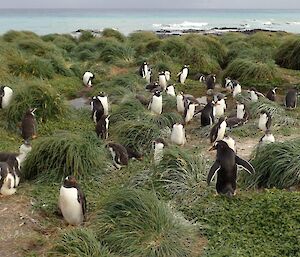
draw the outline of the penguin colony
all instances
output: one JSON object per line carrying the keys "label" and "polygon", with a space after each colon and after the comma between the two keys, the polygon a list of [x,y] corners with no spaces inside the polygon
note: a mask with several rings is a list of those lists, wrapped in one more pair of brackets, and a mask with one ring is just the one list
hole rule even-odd
{"label": "penguin colony", "polygon": [[[152,97],[148,99],[137,94],[136,98],[154,115],[160,115],[163,111],[163,100],[164,94],[174,97],[178,113],[182,114],[182,122],[173,125],[169,140],[172,144],[183,146],[187,143],[185,128],[192,119],[200,116],[200,126],[211,126],[209,138],[212,146],[209,150],[217,150],[216,159],[208,172],[207,181],[208,186],[216,175],[217,179],[216,186],[217,193],[232,197],[236,194],[237,166],[241,166],[250,174],[256,172],[251,164],[238,156],[235,140],[227,134],[226,130],[245,124],[251,117],[246,105],[240,101],[236,101],[236,114],[226,117],[224,116],[227,109],[226,100],[228,96],[216,91],[217,87],[216,83],[217,79],[215,74],[204,75],[200,73],[194,78],[207,87],[207,94],[211,96],[203,101],[183,92],[176,93],[176,84],[169,84],[171,77],[170,71],[161,71],[158,76],[158,80],[153,82],[152,69],[146,61],[140,66],[139,74],[148,83],[144,89],[152,93]],[[37,125],[35,115],[36,108],[30,108],[25,113],[21,122],[21,133],[24,143],[20,148],[19,153],[0,153],[0,194],[5,195],[11,195],[15,193],[21,179],[21,171],[22,165],[31,149],[31,142],[37,135]],[[71,176],[65,178],[59,194],[58,205],[65,221],[72,225],[78,225],[86,220],[86,198],[75,177]],[[97,136],[103,140],[109,140],[109,103],[107,94],[101,92],[91,99],[91,118],[94,123]],[[113,165],[117,170],[128,165],[129,159],[142,159],[142,154],[134,150],[134,147],[124,146],[115,142],[107,142],[106,147],[112,158]],[[271,132],[272,116],[264,109],[260,114],[258,121],[258,129],[264,132],[258,144],[276,142]],[[158,165],[163,158],[164,150],[168,145],[165,139],[157,138],[153,143],[153,164]],[[242,92],[242,87],[238,81],[226,78],[223,88],[231,94],[233,98],[237,98]],[[247,91],[252,102],[258,101],[260,97],[265,97],[271,101],[277,101],[276,88],[270,89],[265,96],[254,88]],[[0,86],[0,108],[7,108],[12,100],[13,94],[12,89],[6,86]],[[297,105],[298,90],[294,88],[287,92],[284,102],[286,108],[294,109]],[[189,74],[189,65],[184,65],[177,75],[178,82],[184,85]],[[95,75],[88,71],[83,74],[82,80],[85,87],[92,87]]]}

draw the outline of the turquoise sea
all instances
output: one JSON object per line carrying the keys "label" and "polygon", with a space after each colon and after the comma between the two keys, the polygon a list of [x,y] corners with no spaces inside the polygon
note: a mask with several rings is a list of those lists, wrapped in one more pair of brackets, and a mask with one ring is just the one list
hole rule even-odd
{"label": "turquoise sea", "polygon": [[78,29],[82,29],[101,30],[108,27],[117,29],[125,34],[138,30],[155,30],[164,29],[174,31],[178,31],[186,29],[203,29],[207,30],[216,27],[235,27],[247,29],[259,29],[282,30],[296,33],[300,33],[300,10],[205,10],[201,9],[193,10],[117,10],[92,9],[0,9],[0,33],[2,34],[9,30],[29,30],[39,34],[60,33],[69,33]]}

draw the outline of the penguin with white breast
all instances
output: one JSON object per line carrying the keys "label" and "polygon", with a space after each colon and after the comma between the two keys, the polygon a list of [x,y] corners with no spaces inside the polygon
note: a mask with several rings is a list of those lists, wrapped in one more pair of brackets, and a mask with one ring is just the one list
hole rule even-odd
{"label": "penguin with white breast", "polygon": [[271,89],[267,92],[266,97],[268,99],[271,101],[276,101],[276,91],[277,87],[275,87]]}
{"label": "penguin with white breast", "polygon": [[201,111],[201,126],[206,126],[214,124],[215,116],[215,102],[213,101],[209,101],[206,106]]}
{"label": "penguin with white breast", "polygon": [[114,143],[111,142],[106,145],[111,154],[114,166],[118,169],[121,169],[122,166],[127,166],[128,164],[128,154],[126,148],[120,144]]}
{"label": "penguin with white breast", "polygon": [[4,108],[3,109],[8,107],[12,100],[13,96],[13,91],[10,87],[4,86],[0,86],[0,108]]}
{"label": "penguin with white breast", "polygon": [[154,155],[153,154],[154,160],[154,164],[157,165],[158,165],[163,158],[163,154],[164,148],[168,146],[168,144],[161,138],[159,138],[153,141],[153,145]]}
{"label": "penguin with white breast", "polygon": [[86,199],[84,194],[76,180],[74,176],[69,176],[65,178],[65,179],[63,184],[60,189],[59,199],[58,204],[65,221],[71,225],[79,225],[85,221],[86,217]]}
{"label": "penguin with white breast", "polygon": [[88,87],[92,87],[92,82],[95,77],[96,76],[92,73],[88,71],[84,73],[83,77],[82,81],[83,79],[83,82],[84,86]]}
{"label": "penguin with white breast", "polygon": [[15,188],[19,185],[21,178],[20,166],[17,157],[12,156],[8,158],[6,162],[8,164],[10,171],[14,178],[14,186]]}
{"label": "penguin with white breast", "polygon": [[97,136],[104,140],[108,138],[108,134],[109,120],[109,116],[105,115],[103,115],[97,123],[96,126],[96,132]]}
{"label": "penguin with white breast", "polygon": [[260,116],[258,122],[258,128],[264,132],[265,132],[270,129],[272,120],[271,116],[268,111],[262,110],[260,114]]}
{"label": "penguin with white breast", "polygon": [[192,102],[189,102],[186,107],[184,113],[184,120],[185,124],[189,123],[193,118],[195,113],[196,104]]}
{"label": "penguin with white breast", "polygon": [[247,172],[251,174],[255,172],[255,170],[251,164],[245,160],[237,156],[235,152],[230,148],[226,142],[222,141],[217,141],[214,145],[210,150],[217,150],[216,160],[210,169],[207,178],[207,183],[209,186],[214,176],[217,174],[216,190],[218,194],[225,195],[231,197],[235,195],[237,175],[237,166],[242,166]]}
{"label": "penguin with white breast", "polygon": [[14,174],[11,173],[11,170],[9,166],[6,162],[0,162],[0,193],[5,196],[8,196],[13,194],[16,192],[15,179]]}
{"label": "penguin with white breast", "polygon": [[183,125],[179,123],[175,123],[177,124],[174,124],[172,129],[171,136],[171,142],[175,144],[183,146],[186,142],[185,129]]}
{"label": "penguin with white breast", "polygon": [[140,65],[139,73],[142,78],[146,78],[148,73],[149,67],[148,69],[148,64],[145,60],[141,66]]}
{"label": "penguin with white breast", "polygon": [[176,102],[177,110],[179,113],[184,113],[185,108],[184,103],[184,94],[183,92],[179,92],[181,93],[177,94],[176,98]]}
{"label": "penguin with white breast", "polygon": [[108,115],[109,109],[108,97],[107,94],[103,93],[105,92],[100,92],[97,97],[100,101],[103,107],[104,113],[104,115]]}
{"label": "penguin with white breast", "polygon": [[23,138],[25,142],[29,142],[32,139],[36,138],[37,123],[35,118],[35,114],[36,108],[32,109],[32,108],[28,110],[27,110],[22,120],[21,127],[22,138]]}
{"label": "penguin with white breast", "polygon": [[265,97],[264,95],[256,90],[256,88],[252,87],[249,92],[250,92],[250,98],[252,102],[257,102],[260,96],[261,97]]}
{"label": "penguin with white breast", "polygon": [[162,96],[160,91],[155,91],[155,93],[154,93],[150,102],[148,108],[152,113],[159,115],[162,113]]}
{"label": "penguin with white breast", "polygon": [[211,74],[207,76],[205,82],[206,82],[207,90],[212,89],[216,88],[215,87],[216,80],[216,76],[215,74]]}
{"label": "penguin with white breast", "polygon": [[228,90],[232,91],[233,89],[233,82],[230,77],[226,77],[225,80],[224,88],[226,88]]}
{"label": "penguin with white breast", "polygon": [[271,131],[268,128],[265,132],[265,134],[259,141],[260,146],[262,144],[270,143],[274,143],[275,142],[275,138]]}
{"label": "penguin with white breast", "polygon": [[104,110],[103,106],[101,102],[98,98],[99,97],[94,96],[92,99],[91,103],[92,117],[93,120],[96,125],[98,122],[104,114]]}
{"label": "penguin with white breast", "polygon": [[220,117],[218,123],[213,126],[210,132],[210,141],[211,143],[215,143],[215,142],[223,139],[225,135],[227,125],[226,121],[226,117]]}
{"label": "penguin with white breast", "polygon": [[297,104],[298,90],[295,88],[291,89],[287,92],[285,99],[285,106],[286,108],[295,109],[297,106]]}
{"label": "penguin with white breast", "polygon": [[146,81],[149,83],[151,83],[152,77],[152,72],[151,68],[148,68],[148,71],[145,77]]}
{"label": "penguin with white breast", "polygon": [[164,72],[160,72],[159,75],[159,79],[158,77],[159,81],[159,85],[162,87],[163,91],[165,91],[167,87],[167,82],[166,77]]}
{"label": "penguin with white breast", "polygon": [[173,84],[169,84],[166,89],[166,91],[167,95],[174,96],[176,96],[175,91],[175,85]]}
{"label": "penguin with white breast", "polygon": [[167,81],[169,81],[171,78],[171,72],[167,70],[168,71],[164,71],[165,76]]}
{"label": "penguin with white breast", "polygon": [[184,84],[189,72],[189,67],[188,65],[184,65],[179,73],[177,74],[178,78],[178,82],[181,82],[179,83]]}
{"label": "penguin with white breast", "polygon": [[226,98],[223,94],[219,94],[216,96],[215,105],[215,116],[218,118],[224,115],[225,113],[226,108],[227,108],[225,100]]}
{"label": "penguin with white breast", "polygon": [[206,76],[205,75],[201,73],[197,73],[195,76],[195,80],[200,81],[198,82],[205,83],[206,81]]}
{"label": "penguin with white breast", "polygon": [[237,118],[242,120],[243,118],[247,122],[250,117],[250,113],[248,109],[247,108],[244,103],[238,101],[236,102],[237,106],[237,114],[236,116]]}
{"label": "penguin with white breast", "polygon": [[242,92],[242,90],[241,86],[239,82],[235,80],[232,81],[233,91],[232,89],[233,98],[234,98]]}

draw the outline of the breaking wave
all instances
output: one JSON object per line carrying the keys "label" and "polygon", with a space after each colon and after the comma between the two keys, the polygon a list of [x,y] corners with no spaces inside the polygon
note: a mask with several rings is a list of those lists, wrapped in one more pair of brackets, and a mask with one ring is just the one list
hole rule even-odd
{"label": "breaking wave", "polygon": [[153,27],[157,29],[175,30],[184,30],[193,29],[197,30],[198,29],[202,29],[208,25],[208,23],[204,22],[193,22],[185,21],[181,23],[163,24],[152,24]]}

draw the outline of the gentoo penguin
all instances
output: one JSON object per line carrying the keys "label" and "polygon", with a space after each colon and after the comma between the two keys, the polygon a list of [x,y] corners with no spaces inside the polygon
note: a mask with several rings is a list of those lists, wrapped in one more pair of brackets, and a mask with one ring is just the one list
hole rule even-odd
{"label": "gentoo penguin", "polygon": [[0,86],[0,108],[7,108],[9,105],[12,99],[13,95],[13,91],[10,87],[4,86]]}
{"label": "gentoo penguin", "polygon": [[6,196],[14,194],[16,192],[15,179],[14,175],[11,172],[11,170],[9,166],[6,162],[0,162],[0,192],[1,194]]}
{"label": "gentoo penguin", "polygon": [[141,66],[140,65],[139,73],[142,78],[146,78],[148,71],[149,71],[148,64],[145,60]]}
{"label": "gentoo penguin", "polygon": [[164,92],[165,91],[167,87],[167,82],[166,77],[164,72],[160,72],[159,75],[159,84],[162,88]]}
{"label": "gentoo penguin", "polygon": [[108,115],[109,107],[108,100],[108,98],[107,94],[103,93],[105,92],[100,92],[97,97],[100,101],[103,107],[104,113],[104,115]]}
{"label": "gentoo penguin", "polygon": [[178,145],[184,145],[186,143],[185,130],[184,126],[182,124],[178,123],[177,123],[173,125],[173,128],[171,134],[171,142]]}
{"label": "gentoo penguin", "polygon": [[184,84],[189,72],[189,67],[188,65],[184,65],[179,73],[177,74],[178,78],[178,82],[181,82],[179,83]]}
{"label": "gentoo penguin", "polygon": [[166,89],[166,93],[169,95],[174,96],[176,96],[175,91],[175,87],[174,86],[176,85],[172,84],[169,84]]}
{"label": "gentoo penguin", "polygon": [[232,93],[234,98],[239,94],[242,92],[241,86],[239,82],[235,80],[233,80],[232,83],[233,88],[233,92]]}
{"label": "gentoo penguin", "polygon": [[225,134],[227,125],[226,121],[226,117],[220,117],[218,123],[213,126],[210,132],[210,142],[213,143],[215,142],[223,139]]}
{"label": "gentoo penguin", "polygon": [[274,143],[275,141],[275,139],[273,135],[269,129],[265,131],[265,134],[259,141],[260,144],[269,143]]}
{"label": "gentoo penguin", "polygon": [[108,143],[106,146],[110,152],[112,157],[114,166],[118,169],[121,169],[122,166],[124,166],[128,165],[128,155],[127,151],[125,147],[119,144],[115,143]]}
{"label": "gentoo penguin", "polygon": [[195,109],[197,105],[197,104],[194,103],[190,101],[189,100],[185,107],[184,114],[184,120],[185,124],[189,123],[193,118],[195,113]]}
{"label": "gentoo penguin", "polygon": [[269,90],[266,95],[266,98],[270,100],[271,101],[276,101],[276,91],[277,87],[273,87],[275,88]]}
{"label": "gentoo penguin", "polygon": [[232,82],[231,78],[227,77],[225,78],[225,82],[224,86],[226,89],[231,91],[232,89],[233,91],[233,80]]}
{"label": "gentoo penguin", "polygon": [[155,93],[154,93],[150,102],[148,108],[152,113],[157,114],[158,114],[158,115],[162,113],[162,96],[160,91],[155,91]]}
{"label": "gentoo penguin", "polygon": [[63,216],[65,221],[69,224],[74,225],[80,225],[84,220],[85,222],[86,208],[86,199],[84,194],[77,182],[74,176],[70,176],[66,177],[63,184],[60,189],[59,200],[59,207]]}
{"label": "gentoo penguin", "polygon": [[96,76],[92,73],[88,71],[84,73],[83,78],[83,82],[84,86],[88,87],[92,87],[92,81],[95,77]]}
{"label": "gentoo penguin", "polygon": [[95,130],[96,129],[97,136],[101,138],[102,139],[107,139],[108,137],[109,118],[109,116],[105,115],[103,115],[97,123],[96,126]]}
{"label": "gentoo penguin", "polygon": [[37,125],[35,117],[35,114],[36,108],[34,109],[30,108],[32,109],[27,110],[24,116],[23,117],[21,126],[22,132],[22,136],[25,141],[25,142],[29,142],[32,139],[36,138],[36,129]]}
{"label": "gentoo penguin", "polygon": [[202,83],[205,83],[206,81],[206,76],[205,75],[201,73],[197,73],[195,76],[195,80],[197,80]]}
{"label": "gentoo penguin", "polygon": [[170,71],[164,71],[165,76],[167,81],[169,81],[171,79],[171,75]]}
{"label": "gentoo penguin", "polygon": [[145,77],[146,81],[149,83],[151,83],[152,76],[152,72],[151,68],[148,68],[148,71]]}
{"label": "gentoo penguin", "polygon": [[259,96],[264,97],[265,97],[264,95],[256,90],[257,89],[252,87],[249,92],[250,92],[250,98],[252,102],[257,102],[259,97]]}
{"label": "gentoo penguin", "polygon": [[128,155],[128,159],[141,160],[143,159],[143,155],[138,151],[137,152],[134,148],[133,150],[133,147],[127,146],[125,147]]}
{"label": "gentoo penguin", "polygon": [[214,123],[215,111],[215,102],[213,101],[209,101],[211,102],[208,102],[206,106],[205,106],[203,110],[201,110],[201,126],[213,125],[212,124]]}
{"label": "gentoo penguin", "polygon": [[236,116],[237,118],[242,120],[243,118],[246,122],[248,120],[250,116],[250,112],[249,111],[245,105],[244,103],[238,101],[236,102],[237,106],[237,114]]}
{"label": "gentoo penguin", "polygon": [[295,109],[297,106],[297,102],[298,90],[295,88],[291,89],[287,92],[285,99],[285,106],[286,108]]}
{"label": "gentoo penguin", "polygon": [[229,147],[230,148],[236,153],[237,153],[237,149],[236,144],[234,139],[228,135],[225,134],[224,139],[223,137],[222,141],[226,142]]}
{"label": "gentoo penguin", "polygon": [[163,158],[163,153],[164,147],[166,147],[168,146],[166,142],[161,138],[159,138],[153,141],[154,158],[154,164],[157,165],[158,165]]}
{"label": "gentoo penguin", "polygon": [[185,93],[181,92],[176,96],[176,100],[177,110],[179,113],[184,113],[185,108],[184,103],[184,94]]}
{"label": "gentoo penguin", "polygon": [[227,108],[225,100],[226,98],[223,94],[219,94],[216,96],[215,105],[215,116],[218,118],[224,115],[226,108]]}
{"label": "gentoo penguin", "polygon": [[101,102],[98,98],[99,97],[95,96],[92,99],[91,103],[92,117],[92,118],[96,125],[98,122],[104,114],[104,110],[103,106]]}
{"label": "gentoo penguin", "polygon": [[208,186],[217,173],[217,178],[216,189],[218,194],[227,195],[225,196],[231,197],[235,195],[237,175],[237,165],[242,166],[247,172],[251,174],[255,172],[253,167],[248,161],[244,160],[237,156],[235,152],[230,148],[226,142],[222,141],[217,141],[211,149],[212,150],[217,150],[216,160],[210,169],[207,179]]}
{"label": "gentoo penguin", "polygon": [[216,80],[216,76],[215,74],[211,74],[207,76],[205,81],[206,81],[207,90],[212,89],[216,88],[215,87]]}
{"label": "gentoo penguin", "polygon": [[262,110],[260,114],[259,120],[258,123],[258,128],[264,132],[265,132],[270,129],[272,120],[271,117],[271,116],[267,111],[263,110]]}

